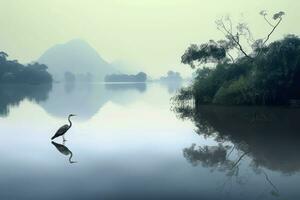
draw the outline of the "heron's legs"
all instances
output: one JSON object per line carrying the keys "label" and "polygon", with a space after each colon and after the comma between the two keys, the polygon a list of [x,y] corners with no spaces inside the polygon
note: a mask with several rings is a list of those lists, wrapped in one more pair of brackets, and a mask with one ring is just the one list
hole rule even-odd
{"label": "heron's legs", "polygon": [[62,138],[63,136],[63,142],[67,141],[64,136],[63,134]]}

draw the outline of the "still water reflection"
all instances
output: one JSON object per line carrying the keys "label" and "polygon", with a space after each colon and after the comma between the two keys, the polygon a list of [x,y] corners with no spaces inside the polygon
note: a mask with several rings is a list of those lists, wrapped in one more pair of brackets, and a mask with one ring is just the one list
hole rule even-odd
{"label": "still water reflection", "polygon": [[20,102],[24,99],[27,99],[31,101],[38,102],[44,101],[48,98],[48,94],[52,87],[52,85],[41,85],[37,86],[21,85],[0,85],[0,116],[7,116],[9,113],[10,107],[14,106],[18,106]]}
{"label": "still water reflection", "polygon": [[69,156],[69,158],[68,159],[70,164],[76,163],[76,161],[72,161],[73,154],[71,150],[70,150],[65,146],[65,142],[64,140],[63,144],[61,144],[51,141],[53,142],[51,142],[60,153],[64,155]]}
{"label": "still water reflection", "polygon": [[[196,109],[184,108],[171,110],[170,98],[174,95],[175,89],[157,83],[147,84],[110,85],[100,84],[76,84],[72,85],[54,84],[43,89],[19,87],[1,88],[1,102],[0,135],[3,142],[0,147],[1,164],[0,179],[0,199],[175,199],[299,199],[300,169],[299,110],[286,108],[228,107],[203,106]],[[66,117],[71,113],[78,114],[73,126],[67,133],[68,142],[63,144],[59,138],[51,143],[50,138],[60,126],[66,122]]]}

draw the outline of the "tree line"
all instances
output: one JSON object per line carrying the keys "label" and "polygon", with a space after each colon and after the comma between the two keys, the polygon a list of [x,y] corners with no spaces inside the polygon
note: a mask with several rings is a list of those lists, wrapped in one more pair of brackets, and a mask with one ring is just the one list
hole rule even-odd
{"label": "tree line", "polygon": [[143,72],[139,72],[139,73],[135,75],[121,74],[116,74],[106,75],[105,78],[105,82],[146,82],[147,78],[147,74]]}
{"label": "tree line", "polygon": [[[236,24],[235,29],[229,17],[223,18],[216,21],[218,29],[224,33],[226,39],[217,41],[211,40],[207,43],[199,45],[192,44],[185,52],[182,57],[182,63],[187,64],[194,69],[196,68],[196,75],[192,85],[181,90],[175,99],[180,100],[194,99],[196,104],[221,104],[238,105],[242,104],[255,105],[277,105],[288,104],[291,99],[300,99],[300,40],[298,36],[294,35],[288,35],[281,39],[268,44],[267,43],[271,36],[283,20],[284,12],[278,12],[273,15],[272,20],[267,18],[267,11],[262,11],[261,14],[270,30],[264,38],[255,40],[252,35],[250,28],[244,23]],[[214,64],[214,67],[208,67],[207,64]]]}
{"label": "tree line", "polygon": [[46,65],[38,63],[33,63],[26,65],[21,64],[16,60],[7,60],[8,54],[2,51],[1,53],[0,51],[0,83],[17,83],[36,84],[51,83],[52,81],[52,76],[48,73],[47,68],[48,68]]}

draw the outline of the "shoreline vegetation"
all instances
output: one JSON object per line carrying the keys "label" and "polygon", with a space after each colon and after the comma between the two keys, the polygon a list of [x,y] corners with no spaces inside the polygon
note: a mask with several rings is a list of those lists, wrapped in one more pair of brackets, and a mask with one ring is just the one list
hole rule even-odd
{"label": "shoreline vegetation", "polygon": [[[279,40],[266,44],[270,37],[282,21],[285,12],[278,12],[273,15],[273,21],[267,19],[267,13],[262,10],[261,14],[268,23],[267,24],[271,29],[268,35],[262,39],[254,40],[251,32],[247,25],[241,23],[236,26],[236,30],[233,30],[233,25],[229,17],[216,21],[218,29],[224,33],[226,39],[217,41],[211,40],[207,43],[199,45],[192,44],[185,52],[182,57],[182,63],[187,64],[193,69],[197,68],[193,82],[189,87],[182,88],[173,99],[177,103],[182,105],[186,102],[192,100],[196,106],[206,104],[233,105],[287,105],[291,102],[297,103],[300,98],[300,40],[298,36],[290,34]],[[246,43],[250,44],[249,48],[244,47]],[[213,63],[214,67],[207,67]]]}
{"label": "shoreline vegetation", "polygon": [[51,74],[47,71],[48,67],[46,65],[38,63],[37,62],[25,65],[21,64],[16,60],[9,60],[7,59],[8,55],[4,51],[0,52],[0,83],[3,84],[29,84],[34,85],[47,84],[51,84],[53,80]]}

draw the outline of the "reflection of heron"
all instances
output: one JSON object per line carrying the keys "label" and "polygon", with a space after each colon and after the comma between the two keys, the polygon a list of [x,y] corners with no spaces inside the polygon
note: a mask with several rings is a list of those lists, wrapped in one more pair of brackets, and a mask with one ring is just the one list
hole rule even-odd
{"label": "reflection of heron", "polygon": [[73,156],[73,154],[65,145],[56,143],[52,141],[52,143],[56,148],[59,152],[65,155],[70,155],[69,157],[69,161],[72,165],[72,163],[76,163],[76,161],[73,161],[71,160]]}
{"label": "reflection of heron", "polygon": [[63,136],[63,141],[65,141],[64,134],[71,128],[72,124],[71,120],[69,119],[73,116],[77,116],[73,114],[71,114],[68,116],[68,120],[70,124],[68,126],[67,124],[62,126],[62,127],[59,128],[55,134],[51,139],[52,141],[55,137],[56,138],[60,136]]}

